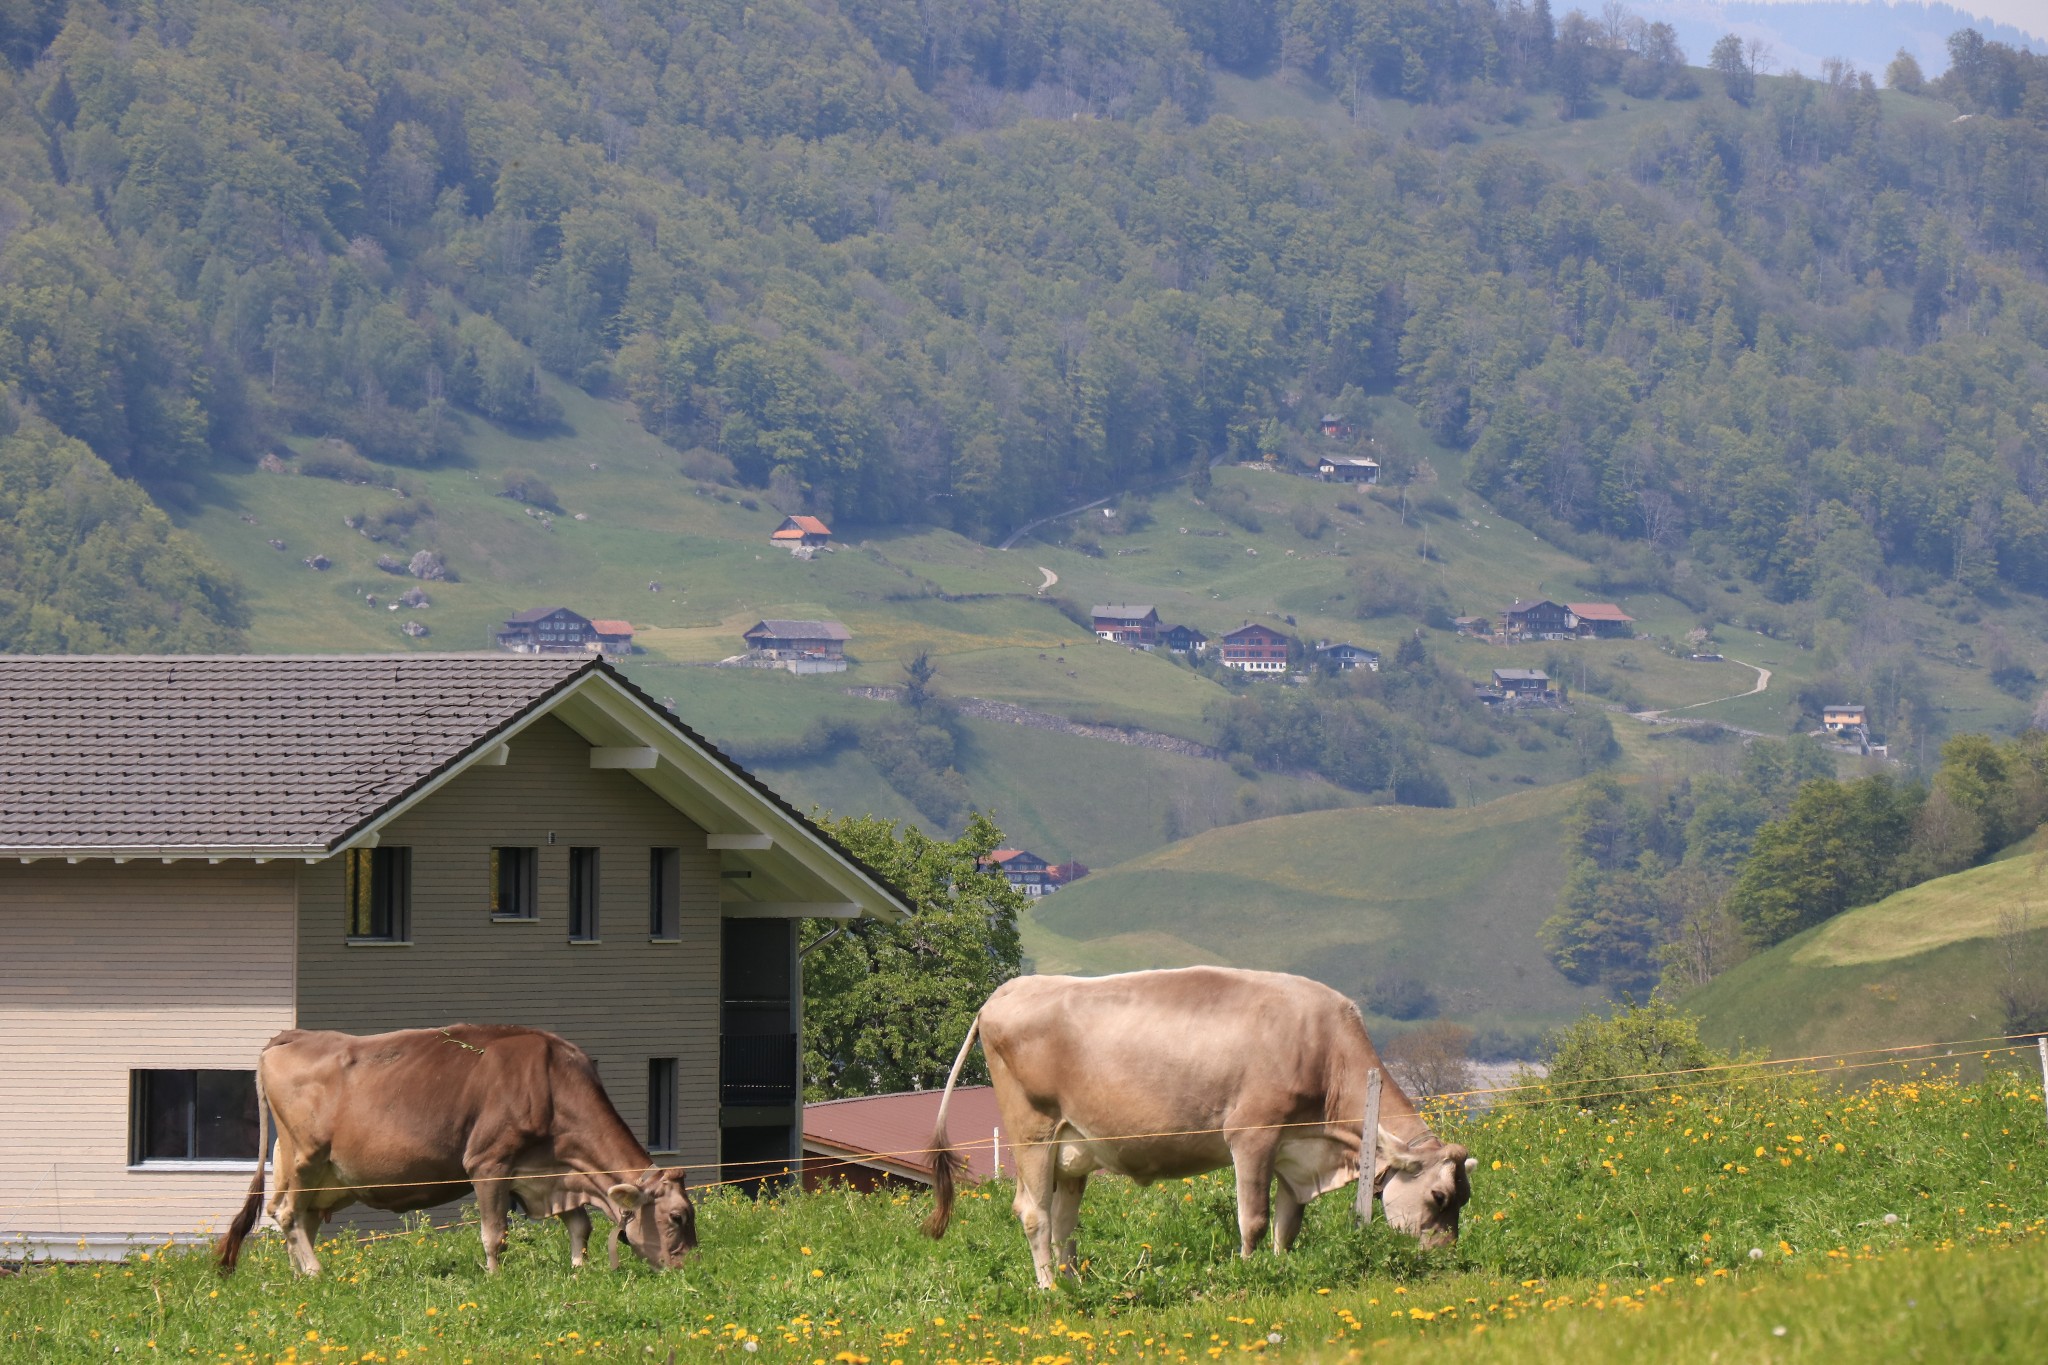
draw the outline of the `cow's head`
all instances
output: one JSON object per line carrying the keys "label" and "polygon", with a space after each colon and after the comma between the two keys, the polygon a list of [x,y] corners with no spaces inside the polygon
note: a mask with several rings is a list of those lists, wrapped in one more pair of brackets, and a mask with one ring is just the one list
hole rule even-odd
{"label": "cow's head", "polygon": [[641,1257],[657,1268],[677,1267],[697,1244],[694,1207],[687,1191],[685,1171],[674,1168],[657,1168],[646,1173],[635,1183],[614,1184],[607,1193],[621,1217],[614,1227],[610,1247],[610,1264],[616,1269],[621,1234]]}
{"label": "cow's head", "polygon": [[1463,1145],[1432,1140],[1409,1144],[1381,1129],[1381,1153],[1387,1164],[1381,1196],[1387,1220],[1393,1227],[1419,1237],[1424,1250],[1453,1245],[1458,1238],[1461,1210],[1471,1197],[1470,1173],[1478,1164]]}

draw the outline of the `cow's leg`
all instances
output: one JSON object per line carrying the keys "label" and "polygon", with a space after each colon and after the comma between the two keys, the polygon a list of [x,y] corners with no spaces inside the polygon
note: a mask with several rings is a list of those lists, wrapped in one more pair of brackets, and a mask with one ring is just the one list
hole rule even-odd
{"label": "cow's leg", "polygon": [[1231,1146],[1237,1188],[1238,1216],[1241,1238],[1241,1256],[1250,1258],[1267,1230],[1277,1142],[1270,1131],[1249,1131],[1238,1134]]}
{"label": "cow's leg", "polygon": [[481,1238],[485,1252],[487,1273],[496,1274],[506,1240],[508,1216],[511,1197],[510,1180],[489,1177],[510,1174],[504,1171],[472,1172],[479,1213]]}
{"label": "cow's leg", "polygon": [[1287,1180],[1283,1176],[1276,1183],[1272,1225],[1273,1245],[1276,1253],[1284,1253],[1290,1250],[1299,1233],[1303,1219],[1304,1206]]}
{"label": "cow's leg", "polygon": [[278,1219],[284,1231],[288,1250],[297,1269],[308,1277],[319,1277],[322,1269],[315,1247],[313,1234],[323,1221],[321,1211],[316,1205],[314,1193],[301,1185],[294,1190]]}
{"label": "cow's leg", "polygon": [[580,1206],[562,1211],[560,1218],[568,1232],[572,1267],[581,1267],[585,1264],[587,1244],[592,1230],[592,1223],[588,1210]]}
{"label": "cow's leg", "polygon": [[1087,1173],[1077,1174],[1057,1173],[1052,1198],[1050,1217],[1049,1242],[1058,1259],[1057,1269],[1068,1277],[1078,1279],[1079,1260],[1077,1231],[1078,1213],[1087,1182]]}
{"label": "cow's leg", "polygon": [[1052,1142],[1042,1140],[1029,1146],[1021,1142],[1016,1146],[1017,1182],[1013,1208],[1019,1218],[1033,1258],[1038,1288],[1054,1288],[1053,1211],[1057,1181],[1057,1148]]}

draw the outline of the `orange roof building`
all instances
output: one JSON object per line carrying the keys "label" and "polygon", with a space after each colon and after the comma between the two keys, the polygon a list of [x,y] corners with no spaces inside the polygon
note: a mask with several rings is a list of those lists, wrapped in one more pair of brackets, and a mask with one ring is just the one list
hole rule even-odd
{"label": "orange roof building", "polygon": [[793,515],[787,517],[771,535],[771,543],[782,546],[822,546],[829,542],[831,532],[824,522],[815,516],[803,515]]}

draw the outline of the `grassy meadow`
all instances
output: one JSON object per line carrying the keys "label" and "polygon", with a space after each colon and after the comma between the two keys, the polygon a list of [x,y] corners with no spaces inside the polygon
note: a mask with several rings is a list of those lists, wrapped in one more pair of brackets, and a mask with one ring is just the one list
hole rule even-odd
{"label": "grassy meadow", "polygon": [[1909,1346],[1959,1359],[2012,1358],[2037,1330],[2048,1285],[2048,1155],[2038,1077],[1995,1062],[1982,1081],[1891,1063],[1868,1088],[1841,1090],[1811,1078],[1688,1077],[1621,1107],[1583,1111],[1515,1093],[1480,1115],[1440,1114],[1439,1129],[1469,1144],[1481,1163],[1457,1248],[1427,1255],[1383,1224],[1351,1228],[1348,1191],[1317,1202],[1294,1254],[1237,1259],[1232,1186],[1225,1173],[1140,1189],[1100,1178],[1082,1205],[1080,1276],[1055,1294],[1037,1294],[1003,1181],[969,1193],[949,1237],[933,1244],[915,1230],[927,1195],[838,1189],[754,1201],[721,1187],[700,1192],[701,1251],[680,1271],[571,1269],[556,1225],[518,1223],[503,1273],[485,1276],[473,1224],[326,1245],[327,1278],[293,1281],[274,1237],[259,1238],[232,1279],[218,1279],[205,1255],[163,1250],[116,1265],[34,1266],[0,1282],[0,1350],[11,1358],[66,1362],[124,1357],[272,1362],[742,1359],[808,1363],[1203,1361],[1258,1352],[1280,1360],[1339,1361],[1385,1346],[1424,1360],[1584,1360],[1586,1350],[1667,1358],[1816,1359],[1848,1349],[1893,1356]]}
{"label": "grassy meadow", "polygon": [[1992,1036],[2006,1032],[2001,990],[2048,979],[2048,856],[2038,835],[1994,861],[1902,890],[1882,901],[1847,912],[1740,963],[1682,999],[1685,1009],[1702,1017],[1702,1035],[1721,1046],[1766,1043],[1780,1056],[1813,1055],[1830,1050]]}

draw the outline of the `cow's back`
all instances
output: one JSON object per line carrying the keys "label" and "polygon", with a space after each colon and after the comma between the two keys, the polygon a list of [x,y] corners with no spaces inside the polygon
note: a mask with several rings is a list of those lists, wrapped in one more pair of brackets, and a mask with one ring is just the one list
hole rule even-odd
{"label": "cow's back", "polygon": [[455,1025],[363,1036],[317,1031],[291,1031],[274,1038],[259,1062],[265,1096],[297,1152],[322,1154],[344,1184],[459,1179],[472,1134],[478,1131],[524,1133],[544,1142],[550,1130],[554,1106],[553,1077],[566,1069],[588,1069],[588,1057],[565,1040],[543,1031],[509,1026]]}
{"label": "cow's back", "polygon": [[1199,967],[1092,978],[1022,976],[1002,986],[981,1010],[982,1040],[999,1086],[1015,1089],[1038,1112],[1090,1135],[1191,1133],[1245,1123],[1319,1122],[1333,1089],[1354,1070],[1360,1083],[1373,1060],[1356,1007],[1335,991],[1302,977],[1225,968]]}

